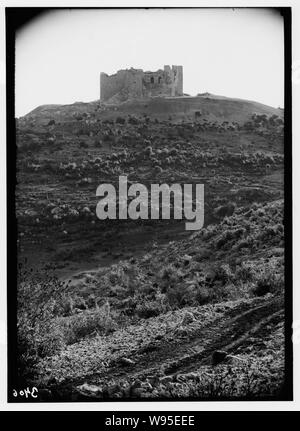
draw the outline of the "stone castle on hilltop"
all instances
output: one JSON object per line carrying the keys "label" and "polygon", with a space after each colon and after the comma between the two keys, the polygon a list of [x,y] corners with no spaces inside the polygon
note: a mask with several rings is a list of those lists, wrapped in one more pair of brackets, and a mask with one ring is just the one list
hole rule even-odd
{"label": "stone castle on hilltop", "polygon": [[100,76],[100,101],[106,101],[111,100],[112,102],[123,101],[130,99],[136,99],[159,96],[167,96],[174,97],[183,95],[183,66],[171,66],[165,65],[163,70],[161,69],[154,72],[131,68],[132,69],[120,70],[117,73],[110,76],[102,72]]}

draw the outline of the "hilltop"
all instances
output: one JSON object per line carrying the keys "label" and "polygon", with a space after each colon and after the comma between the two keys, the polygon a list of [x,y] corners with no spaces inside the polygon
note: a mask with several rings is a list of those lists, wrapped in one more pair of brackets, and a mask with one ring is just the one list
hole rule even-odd
{"label": "hilltop", "polygon": [[168,119],[171,115],[174,120],[181,121],[194,121],[195,118],[199,118],[220,123],[224,121],[235,122],[241,125],[251,119],[251,115],[255,114],[268,116],[277,115],[281,118],[283,117],[283,110],[274,108],[257,102],[239,99],[227,98],[206,93],[202,96],[160,97],[138,100],[131,100],[121,103],[102,103],[95,101],[88,103],[78,102],[68,105],[43,105],[38,107],[20,119],[23,121],[34,121],[38,124],[46,124],[51,120],[62,122],[76,121],[76,117],[85,114],[96,120],[114,119],[121,115],[146,115],[151,118]]}

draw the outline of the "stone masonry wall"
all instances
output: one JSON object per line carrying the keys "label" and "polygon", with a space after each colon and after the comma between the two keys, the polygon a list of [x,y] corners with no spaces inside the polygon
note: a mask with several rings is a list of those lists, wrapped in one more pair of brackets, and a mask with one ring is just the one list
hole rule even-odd
{"label": "stone masonry wall", "polygon": [[145,72],[140,69],[132,69],[134,68],[119,71],[115,74],[110,76],[104,73],[101,73],[100,78],[100,101],[106,101],[113,98],[121,101],[134,98],[139,98],[158,96],[181,96],[183,93],[183,70],[182,66],[164,66],[164,68],[154,72],[147,71]]}

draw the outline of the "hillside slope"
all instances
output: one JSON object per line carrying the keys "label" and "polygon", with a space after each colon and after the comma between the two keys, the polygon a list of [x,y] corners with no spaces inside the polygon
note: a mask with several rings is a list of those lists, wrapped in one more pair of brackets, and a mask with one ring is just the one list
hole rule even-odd
{"label": "hillside slope", "polygon": [[[87,271],[74,276],[75,283],[69,283],[60,304],[64,311],[44,326],[47,333],[40,334],[40,349],[44,352],[37,366],[39,386],[49,388],[45,398],[82,400],[87,399],[142,398],[167,398],[230,399],[238,398],[269,399],[279,397],[284,389],[284,340],[283,335],[284,313],[284,293],[283,204],[281,200],[270,203],[240,208],[231,217],[225,217],[221,223],[209,226],[185,240],[173,241],[161,248],[155,247],[142,257],[93,271]],[[27,308],[34,306],[28,296]]]}
{"label": "hillside slope", "polygon": [[[125,398],[152,399],[283,399],[285,390],[284,359],[284,268],[283,175],[284,171],[283,112],[251,102],[206,95],[193,98],[152,99],[148,101],[133,101],[118,105],[101,105],[97,102],[40,107],[17,121],[17,175],[16,208],[18,223],[18,305],[19,369],[20,387],[39,386],[41,400],[93,400]],[[96,217],[97,187],[104,182],[117,186],[120,175],[128,176],[128,184],[139,182],[149,188],[152,183],[205,184],[204,228],[192,234],[184,229],[184,220],[100,220]]]}
{"label": "hillside slope", "polygon": [[97,101],[86,103],[79,102],[69,105],[47,105],[39,106],[21,119],[26,120],[33,120],[38,124],[46,124],[51,120],[62,122],[69,121],[77,121],[73,118],[83,113],[91,115],[94,119],[113,119],[120,115],[147,115],[153,118],[167,118],[171,115],[174,120],[194,120],[195,114],[212,121],[222,122],[225,121],[233,121],[242,124],[250,120],[253,114],[265,115],[269,116],[276,115],[283,118],[283,111],[257,102],[250,101],[239,99],[234,99],[211,95],[193,97],[153,98],[146,100],[133,100],[118,104],[104,104]]}

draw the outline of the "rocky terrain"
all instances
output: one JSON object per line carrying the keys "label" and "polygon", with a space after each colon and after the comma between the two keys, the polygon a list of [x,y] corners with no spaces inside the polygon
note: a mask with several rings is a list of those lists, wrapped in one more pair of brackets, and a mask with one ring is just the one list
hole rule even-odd
{"label": "rocky terrain", "polygon": [[[278,399],[284,395],[284,306],[283,145],[283,111],[255,103],[205,94],[201,96],[126,102],[118,105],[76,103],[68,106],[41,106],[17,121],[17,206],[19,265],[18,319],[19,331],[19,381],[33,382],[40,390],[40,399],[50,400],[156,399]],[[96,189],[101,182],[117,184],[119,175],[126,175],[130,184],[139,182],[148,186],[152,183],[200,183],[205,185],[205,227],[197,232],[184,231],[184,222],[170,220],[99,220],[96,216]]]}

